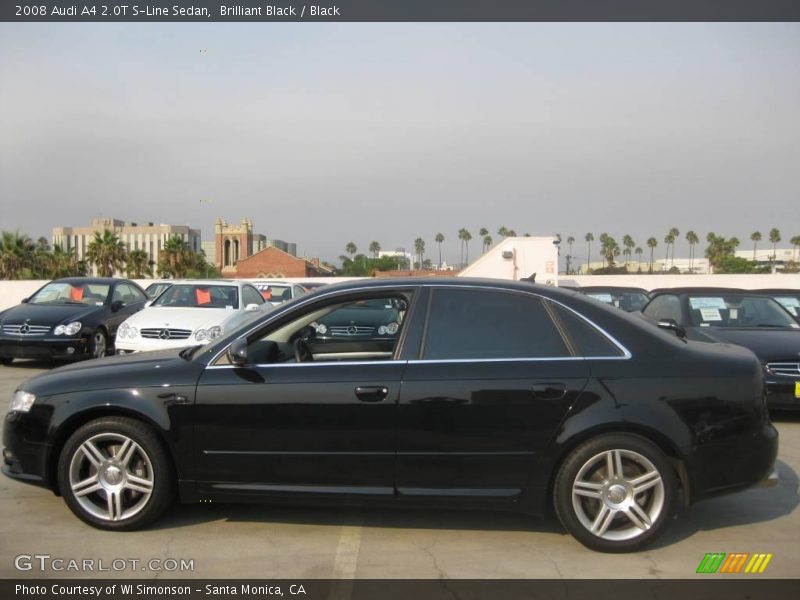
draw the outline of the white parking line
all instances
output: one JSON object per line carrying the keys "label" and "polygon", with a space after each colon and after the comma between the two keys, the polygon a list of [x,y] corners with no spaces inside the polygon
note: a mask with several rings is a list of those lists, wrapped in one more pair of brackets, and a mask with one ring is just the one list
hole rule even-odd
{"label": "white parking line", "polygon": [[332,575],[333,580],[328,598],[332,600],[346,600],[351,597],[354,579],[357,567],[362,534],[362,528],[360,524],[342,526],[334,560]]}

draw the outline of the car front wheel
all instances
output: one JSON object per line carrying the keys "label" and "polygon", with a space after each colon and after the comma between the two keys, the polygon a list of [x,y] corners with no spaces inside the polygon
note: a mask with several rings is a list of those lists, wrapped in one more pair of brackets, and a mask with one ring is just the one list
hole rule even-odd
{"label": "car front wheel", "polygon": [[610,434],[597,437],[581,445],[570,454],[559,469],[554,488],[554,503],[557,514],[564,527],[580,542],[591,549],[606,552],[628,552],[638,550],[650,543],[664,530],[672,516],[678,489],[677,479],[669,460],[657,446],[638,436],[625,434]]}
{"label": "car front wheel", "polygon": [[103,329],[97,329],[92,335],[89,346],[89,351],[92,358],[101,358],[107,355],[108,349],[108,337]]}
{"label": "car front wheel", "polygon": [[89,422],[73,433],[66,443],[59,458],[58,471],[59,486],[66,503],[75,515],[87,523],[100,529],[117,530],[131,530],[144,527],[162,514],[171,503],[174,493],[174,478],[169,458],[159,439],[147,425],[137,420],[121,417],[106,417]]}

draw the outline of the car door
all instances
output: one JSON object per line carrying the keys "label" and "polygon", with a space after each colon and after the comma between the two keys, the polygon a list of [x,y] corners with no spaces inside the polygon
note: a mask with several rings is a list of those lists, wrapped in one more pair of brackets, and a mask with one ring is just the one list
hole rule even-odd
{"label": "car door", "polygon": [[195,434],[198,466],[204,480],[200,484],[200,492],[236,494],[307,494],[392,496],[394,491],[396,407],[405,363],[394,358],[402,331],[398,333],[388,353],[366,352],[344,342],[340,348],[328,343],[317,361],[298,362],[292,348],[298,332],[310,331],[317,316],[329,310],[337,310],[342,299],[323,299],[297,308],[266,327],[247,336],[250,364],[244,367],[227,364],[224,356],[207,368],[199,380],[196,398],[197,422]]}
{"label": "car door", "polygon": [[589,369],[585,360],[572,354],[541,299],[531,294],[497,290],[438,287],[433,291],[418,359],[409,360],[399,401],[396,488],[400,496],[460,496],[492,499],[517,497],[528,483],[536,455],[550,442],[566,413],[588,381]]}

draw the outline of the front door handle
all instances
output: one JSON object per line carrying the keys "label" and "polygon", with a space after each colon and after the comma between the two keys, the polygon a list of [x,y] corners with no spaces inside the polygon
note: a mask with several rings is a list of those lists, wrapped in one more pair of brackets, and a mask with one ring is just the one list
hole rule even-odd
{"label": "front door handle", "polygon": [[542,383],[533,385],[533,393],[538,398],[548,400],[558,400],[562,398],[566,395],[566,386],[561,383]]}
{"label": "front door handle", "polygon": [[188,397],[182,394],[171,392],[158,394],[158,398],[165,400],[165,404],[190,404]]}
{"label": "front door handle", "polygon": [[355,388],[355,394],[358,398],[360,400],[364,402],[378,402],[384,400],[388,395],[388,388],[384,386],[359,386]]}

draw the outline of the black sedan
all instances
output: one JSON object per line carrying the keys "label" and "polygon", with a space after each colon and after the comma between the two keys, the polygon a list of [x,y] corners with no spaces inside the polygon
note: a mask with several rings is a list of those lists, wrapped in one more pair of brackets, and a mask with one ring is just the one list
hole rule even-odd
{"label": "black sedan", "polygon": [[105,356],[112,347],[117,328],[125,319],[143,308],[147,299],[143,290],[134,282],[124,279],[75,277],[58,279],[48,283],[18,305],[0,313],[0,364],[9,364],[16,358],[33,358],[76,359]]}
{"label": "black sedan", "polygon": [[[164,512],[176,493],[182,502],[268,501],[381,502],[393,506],[423,502],[434,505],[504,508],[542,515],[552,505],[566,529],[588,547],[602,551],[631,551],[645,546],[667,527],[680,504],[762,483],[772,474],[779,440],[765,407],[762,368],[752,353],[739,347],[685,342],[626,313],[554,287],[491,280],[427,278],[360,282],[331,286],[287,304],[207,346],[110,358],[65,367],[29,380],[16,391],[4,427],[4,473],[60,493],[78,518],[98,528],[123,531],[144,527]],[[347,342],[314,353],[315,324],[364,300],[397,305],[400,327],[389,355]]]}
{"label": "black sedan", "polygon": [[800,325],[783,306],[769,297],[745,290],[725,288],[678,288],[653,290],[651,300],[643,310],[643,315],[659,325],[691,340],[735,344],[748,348],[759,358],[765,370],[768,403],[771,408],[800,408]]}
{"label": "black sedan", "polygon": [[594,299],[614,306],[628,312],[640,311],[647,303],[649,299],[648,293],[645,289],[633,287],[605,286],[587,286],[576,289],[580,292]]}

